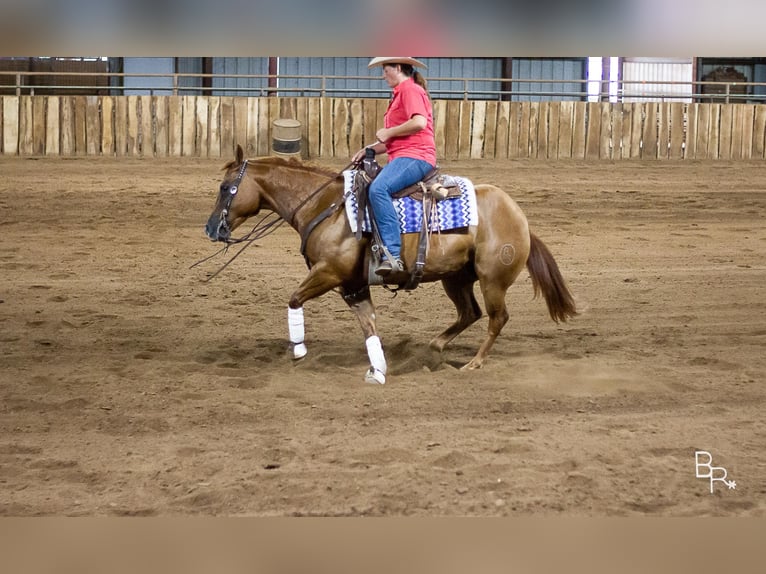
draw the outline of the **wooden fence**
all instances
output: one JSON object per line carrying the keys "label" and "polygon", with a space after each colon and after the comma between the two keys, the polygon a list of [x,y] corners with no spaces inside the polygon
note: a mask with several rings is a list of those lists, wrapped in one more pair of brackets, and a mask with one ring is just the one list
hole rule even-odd
{"label": "wooden fence", "polygon": [[[236,145],[241,143],[250,157],[270,154],[273,120],[282,118],[298,119],[302,124],[302,155],[307,158],[348,158],[364,144],[373,142],[375,131],[382,126],[387,100],[375,99],[178,96],[1,96],[0,101],[0,154],[8,156],[57,156],[90,155],[152,157],[232,157]],[[439,100],[434,102],[435,130],[439,157],[446,159],[498,158],[583,159],[762,159],[766,158],[766,104],[665,103],[511,102]]]}

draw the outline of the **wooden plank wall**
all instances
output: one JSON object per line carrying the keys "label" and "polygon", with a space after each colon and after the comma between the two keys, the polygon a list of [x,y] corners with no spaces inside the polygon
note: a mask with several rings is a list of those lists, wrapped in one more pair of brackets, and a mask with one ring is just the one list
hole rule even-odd
{"label": "wooden plank wall", "polygon": [[[268,155],[271,150],[273,121],[279,118],[298,119],[303,125],[302,155],[306,158],[347,158],[364,145],[375,141],[375,133],[382,125],[387,103],[384,99],[300,98],[185,96],[1,96],[0,101],[0,155],[49,156],[102,155],[144,157],[232,157],[237,144],[241,144],[249,157]],[[766,159],[766,104],[553,102],[514,102],[435,100],[434,117],[438,154],[443,159],[511,158],[605,160],[644,159]]]}

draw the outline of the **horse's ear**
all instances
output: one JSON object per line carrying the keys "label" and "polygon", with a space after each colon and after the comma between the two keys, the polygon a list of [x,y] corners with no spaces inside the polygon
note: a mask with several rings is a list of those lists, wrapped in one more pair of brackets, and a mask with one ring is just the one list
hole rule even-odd
{"label": "horse's ear", "polygon": [[241,145],[237,143],[236,154],[236,164],[238,165],[242,163],[244,159],[244,151]]}

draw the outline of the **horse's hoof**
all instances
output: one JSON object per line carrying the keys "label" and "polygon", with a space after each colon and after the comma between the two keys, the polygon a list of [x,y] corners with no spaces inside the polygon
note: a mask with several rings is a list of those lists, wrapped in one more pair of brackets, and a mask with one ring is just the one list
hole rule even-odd
{"label": "horse's hoof", "polygon": [[482,367],[482,363],[478,362],[476,362],[472,360],[461,368],[460,370],[474,370],[479,369]]}
{"label": "horse's hoof", "polygon": [[307,352],[307,348],[304,343],[300,343],[293,346],[293,359],[297,360],[301,359],[306,356]]}
{"label": "horse's hoof", "polygon": [[373,384],[385,384],[385,374],[371,366],[365,375],[365,382]]}

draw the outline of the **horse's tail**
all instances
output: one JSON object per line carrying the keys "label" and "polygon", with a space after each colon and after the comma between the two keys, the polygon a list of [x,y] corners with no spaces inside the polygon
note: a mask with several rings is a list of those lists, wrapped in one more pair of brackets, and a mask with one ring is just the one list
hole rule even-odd
{"label": "horse's tail", "polygon": [[547,247],[537,236],[530,232],[530,251],[526,265],[532,280],[535,298],[541,291],[545,299],[551,318],[556,322],[564,322],[568,319],[578,314],[574,300],[561,274],[555,259]]}

